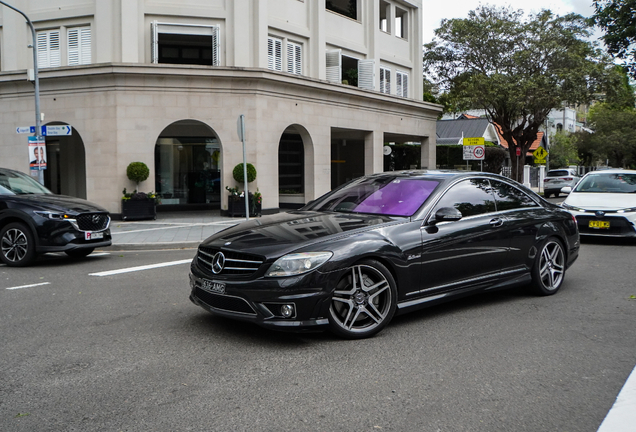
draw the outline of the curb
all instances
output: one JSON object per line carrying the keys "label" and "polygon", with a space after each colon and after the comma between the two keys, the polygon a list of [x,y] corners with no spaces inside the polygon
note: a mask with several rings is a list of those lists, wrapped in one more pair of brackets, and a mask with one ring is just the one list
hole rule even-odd
{"label": "curb", "polygon": [[161,243],[157,242],[137,243],[120,243],[116,244],[114,243],[110,246],[104,249],[104,251],[124,251],[147,250],[159,250],[196,249],[201,242],[202,241],[191,241],[189,242],[181,242]]}

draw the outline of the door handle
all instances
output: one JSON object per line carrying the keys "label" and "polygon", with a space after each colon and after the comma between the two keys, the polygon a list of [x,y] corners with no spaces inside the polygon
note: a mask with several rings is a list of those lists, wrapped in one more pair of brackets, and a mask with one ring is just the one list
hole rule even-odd
{"label": "door handle", "polygon": [[493,227],[499,227],[503,225],[504,221],[504,219],[498,217],[490,220],[489,224]]}

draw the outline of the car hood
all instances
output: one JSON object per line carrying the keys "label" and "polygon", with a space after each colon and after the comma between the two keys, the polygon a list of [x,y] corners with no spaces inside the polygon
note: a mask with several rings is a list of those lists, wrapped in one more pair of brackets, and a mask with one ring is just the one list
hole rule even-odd
{"label": "car hood", "polygon": [[221,248],[269,257],[278,256],[327,239],[340,237],[375,228],[383,224],[404,222],[408,218],[397,218],[380,215],[330,213],[303,211],[296,211],[263,217],[244,222],[212,236],[205,240],[201,245]]}
{"label": "car hood", "polygon": [[15,195],[12,198],[23,203],[27,203],[35,208],[53,211],[82,213],[91,212],[108,212],[104,208],[83,199],[69,196],[52,194],[27,194],[23,195]]}
{"label": "car hood", "polygon": [[590,210],[615,210],[636,207],[636,194],[620,193],[578,193],[574,192],[569,194],[564,203],[572,206]]}

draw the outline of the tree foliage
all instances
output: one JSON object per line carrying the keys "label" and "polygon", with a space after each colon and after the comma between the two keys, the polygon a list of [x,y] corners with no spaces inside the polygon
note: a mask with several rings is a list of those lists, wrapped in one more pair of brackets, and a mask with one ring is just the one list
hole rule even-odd
{"label": "tree foliage", "polygon": [[579,156],[587,162],[593,165],[599,162],[608,162],[610,166],[628,168],[636,167],[636,123],[636,111],[633,107],[621,110],[613,109],[606,104],[600,104],[593,107],[590,112],[590,126],[595,133],[589,134],[582,134],[578,137],[577,144]]}
{"label": "tree foliage", "polygon": [[636,0],[596,0],[593,2],[595,9],[595,13],[591,19],[606,33],[602,38],[611,54],[620,59],[625,60],[627,66],[628,66],[633,77],[636,78]]}
{"label": "tree foliage", "polygon": [[578,149],[576,145],[576,141],[574,135],[559,132],[552,137],[549,154],[550,162],[550,169],[567,167],[571,165],[578,165],[579,161]]}
{"label": "tree foliage", "polygon": [[581,15],[571,14],[561,17],[545,10],[526,19],[522,11],[492,6],[480,6],[465,19],[443,20],[440,28],[435,31],[436,39],[425,47],[424,64],[429,78],[454,101],[453,105],[459,109],[482,108],[490,121],[499,127],[501,135],[508,142],[514,178],[518,179],[516,150],[521,147],[521,155],[525,155],[537,137],[537,133],[552,109],[559,108],[565,103],[581,103],[590,101],[594,93],[602,91],[612,70],[606,57],[587,40],[590,28],[588,23]]}

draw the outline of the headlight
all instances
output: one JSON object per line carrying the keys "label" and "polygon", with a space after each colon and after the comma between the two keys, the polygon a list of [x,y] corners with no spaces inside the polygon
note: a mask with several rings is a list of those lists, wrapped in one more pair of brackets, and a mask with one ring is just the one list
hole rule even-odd
{"label": "headlight", "polygon": [[34,211],[34,213],[40,216],[48,219],[59,220],[74,220],[74,218],[73,217],[63,213],[60,213],[48,211]]}
{"label": "headlight", "polygon": [[266,275],[268,277],[275,277],[299,275],[314,270],[329,260],[333,256],[333,252],[310,252],[308,253],[297,253],[285,255],[272,264]]}
{"label": "headlight", "polygon": [[636,212],[636,207],[633,208],[623,209],[617,211],[617,213],[627,213]]}
{"label": "headlight", "polygon": [[585,212],[585,210],[581,209],[580,208],[569,205],[564,202],[561,205],[564,209],[569,210],[571,210],[581,212]]}

